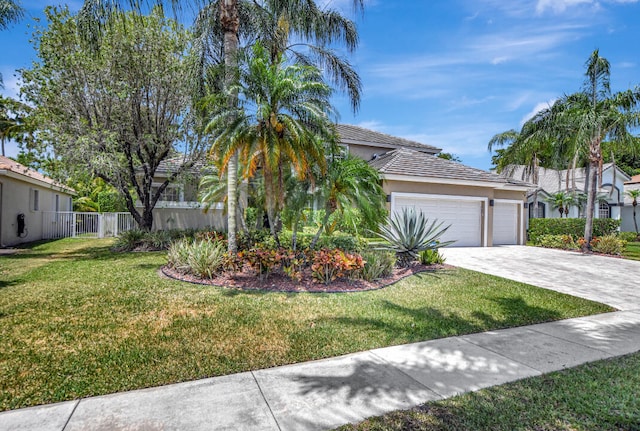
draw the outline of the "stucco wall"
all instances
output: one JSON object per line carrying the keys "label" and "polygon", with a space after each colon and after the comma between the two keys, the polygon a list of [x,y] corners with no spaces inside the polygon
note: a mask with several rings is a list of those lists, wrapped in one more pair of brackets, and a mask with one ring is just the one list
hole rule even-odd
{"label": "stucco wall", "polygon": [[219,231],[226,230],[226,215],[222,209],[211,209],[205,214],[201,209],[185,209],[163,208],[156,208],[153,212],[154,219],[153,224],[153,230],[197,228],[197,229],[209,227]]}
{"label": "stucco wall", "polygon": [[[0,246],[10,246],[42,239],[43,223],[43,212],[56,211],[55,196],[59,196],[58,211],[71,211],[70,195],[44,186],[40,186],[5,176],[0,176],[0,182],[2,186],[2,194],[0,204]],[[17,232],[18,226],[17,215],[21,213],[25,215],[26,235],[18,238]],[[34,190],[38,190],[39,198],[38,210],[34,209]]]}

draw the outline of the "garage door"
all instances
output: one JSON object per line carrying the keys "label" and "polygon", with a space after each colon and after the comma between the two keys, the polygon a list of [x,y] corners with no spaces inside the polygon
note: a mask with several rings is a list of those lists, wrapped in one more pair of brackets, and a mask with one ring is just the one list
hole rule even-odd
{"label": "garage door", "polygon": [[444,222],[443,226],[452,225],[442,237],[442,241],[455,240],[454,247],[469,246],[482,246],[482,200],[459,200],[448,197],[426,197],[422,195],[410,196],[393,196],[392,203],[392,212],[396,213],[407,207],[412,207],[423,212],[431,220],[436,219],[440,222]]}
{"label": "garage door", "polygon": [[518,243],[518,203],[501,202],[496,199],[493,209],[493,245],[514,245]]}

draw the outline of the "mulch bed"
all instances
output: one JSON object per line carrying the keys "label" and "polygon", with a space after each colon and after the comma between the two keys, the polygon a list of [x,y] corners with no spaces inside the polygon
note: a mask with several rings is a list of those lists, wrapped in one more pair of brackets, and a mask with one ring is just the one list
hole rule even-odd
{"label": "mulch bed", "polygon": [[181,281],[197,284],[208,285],[251,291],[284,292],[290,293],[309,292],[325,293],[358,292],[380,289],[386,287],[412,275],[423,272],[433,272],[440,270],[454,268],[449,265],[423,265],[417,263],[407,268],[395,268],[392,274],[386,278],[371,282],[363,280],[353,280],[346,278],[339,278],[327,285],[314,280],[309,269],[305,270],[301,281],[293,280],[283,274],[276,272],[271,274],[266,278],[261,279],[256,273],[246,268],[239,272],[219,275],[211,279],[205,279],[190,275],[182,274],[167,266],[163,266],[160,271],[164,276]]}

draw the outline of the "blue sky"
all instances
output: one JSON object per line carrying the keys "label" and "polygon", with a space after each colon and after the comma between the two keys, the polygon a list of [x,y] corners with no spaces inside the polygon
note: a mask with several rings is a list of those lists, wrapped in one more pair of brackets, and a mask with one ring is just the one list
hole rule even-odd
{"label": "blue sky", "polygon": [[[640,40],[640,1],[634,0],[418,0],[409,1],[367,0],[364,13],[355,16],[360,36],[360,47],[350,59],[363,80],[363,97],[360,111],[354,116],[345,97],[337,94],[334,101],[344,123],[354,124],[436,146],[459,156],[465,164],[484,169],[491,168],[491,155],[486,149],[488,141],[494,134],[513,128],[518,129],[528,117],[561,95],[578,91],[583,81],[584,63],[595,48],[610,61],[612,68],[612,90],[623,90],[640,84],[640,53],[637,47]],[[20,24],[0,33],[0,69],[5,81],[4,95],[16,95],[17,84],[14,74],[16,68],[27,67],[35,57],[27,27],[45,5],[58,3],[32,0],[23,0],[22,4],[29,12]],[[352,0],[320,0],[329,1],[336,7],[346,7]],[[71,9],[78,9],[80,0],[68,3]],[[8,155],[15,155],[16,147],[9,145]]]}

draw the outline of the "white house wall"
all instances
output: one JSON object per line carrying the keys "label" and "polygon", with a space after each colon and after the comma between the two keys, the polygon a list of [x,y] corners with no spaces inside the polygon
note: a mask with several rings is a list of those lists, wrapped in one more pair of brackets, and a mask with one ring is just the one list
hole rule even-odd
{"label": "white house wall", "polygon": [[[25,182],[6,176],[0,176],[0,182],[2,186],[2,194],[0,204],[0,246],[12,246],[23,243],[41,240],[43,228],[43,212],[50,211],[55,211],[55,195],[59,196],[58,211],[71,211],[71,195],[45,187]],[[21,213],[25,215],[26,236],[19,237],[17,233],[18,226],[17,217]],[[33,206],[34,189],[38,191],[39,197],[39,203],[37,211]]]}

